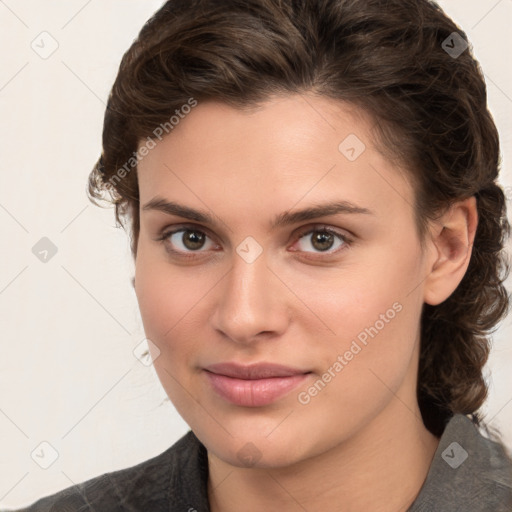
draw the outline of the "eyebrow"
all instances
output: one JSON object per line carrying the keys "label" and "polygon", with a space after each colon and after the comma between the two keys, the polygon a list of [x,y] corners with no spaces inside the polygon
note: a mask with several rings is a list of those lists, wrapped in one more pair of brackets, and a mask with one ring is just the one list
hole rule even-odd
{"label": "eyebrow", "polygon": [[[338,214],[363,214],[374,215],[374,211],[358,206],[351,202],[342,200],[314,205],[307,208],[295,211],[286,211],[278,214],[270,224],[270,228],[273,229],[297,223],[316,219],[320,217]],[[202,223],[216,226],[219,224],[210,213],[204,210],[199,210],[156,196],[142,207],[144,211],[154,210]]]}

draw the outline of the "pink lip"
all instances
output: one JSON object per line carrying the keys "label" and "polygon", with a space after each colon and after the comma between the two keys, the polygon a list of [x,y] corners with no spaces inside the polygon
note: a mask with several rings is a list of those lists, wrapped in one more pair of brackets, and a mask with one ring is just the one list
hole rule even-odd
{"label": "pink lip", "polygon": [[205,367],[205,374],[213,388],[220,396],[238,406],[257,407],[266,405],[275,401],[307,379],[309,372],[280,365],[261,363],[248,366],[243,366],[232,363],[224,363]]}

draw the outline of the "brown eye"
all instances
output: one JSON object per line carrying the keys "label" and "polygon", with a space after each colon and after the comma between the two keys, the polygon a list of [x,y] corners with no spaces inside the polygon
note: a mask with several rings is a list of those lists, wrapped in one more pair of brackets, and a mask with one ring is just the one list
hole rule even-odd
{"label": "brown eye", "polygon": [[346,236],[333,230],[326,228],[313,228],[299,234],[297,243],[299,251],[318,253],[325,253],[332,254],[342,250],[349,245],[350,242]]}
{"label": "brown eye", "polygon": [[182,243],[187,249],[194,250],[200,249],[205,243],[205,234],[197,231],[185,230],[182,236]]}
{"label": "brown eye", "polygon": [[167,250],[171,253],[182,255],[187,255],[187,253],[196,252],[202,253],[215,247],[215,243],[202,230],[183,227],[163,234],[160,239],[165,245]]}
{"label": "brown eye", "polygon": [[311,238],[311,245],[316,249],[323,251],[329,250],[332,246],[334,242],[334,237],[331,233],[323,232],[315,232]]}

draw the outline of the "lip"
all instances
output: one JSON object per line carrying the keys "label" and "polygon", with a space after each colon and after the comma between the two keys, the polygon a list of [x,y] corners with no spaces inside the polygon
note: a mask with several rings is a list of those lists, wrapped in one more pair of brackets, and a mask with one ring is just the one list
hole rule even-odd
{"label": "lip", "polygon": [[204,372],[212,388],[223,398],[236,405],[250,407],[259,407],[273,403],[303,382],[311,372],[295,368],[269,363],[259,363],[246,366],[233,363],[220,363],[204,368]]}
{"label": "lip", "polygon": [[280,377],[288,377],[301,374],[310,373],[309,371],[272,363],[256,363],[249,365],[243,365],[231,362],[212,364],[204,369],[212,373],[229,377],[248,380],[262,379]]}

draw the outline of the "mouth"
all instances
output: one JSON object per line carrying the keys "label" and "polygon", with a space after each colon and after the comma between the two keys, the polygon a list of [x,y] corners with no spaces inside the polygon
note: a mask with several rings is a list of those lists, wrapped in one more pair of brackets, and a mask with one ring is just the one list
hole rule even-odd
{"label": "mouth", "polygon": [[305,381],[312,372],[305,370],[268,363],[260,363],[247,366],[231,363],[221,363],[204,368],[204,373],[213,390],[222,398],[235,405],[249,407],[261,407],[272,403],[278,400]]}

